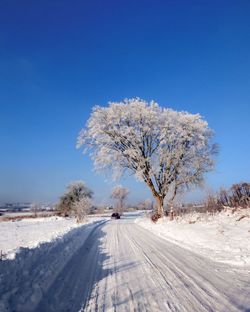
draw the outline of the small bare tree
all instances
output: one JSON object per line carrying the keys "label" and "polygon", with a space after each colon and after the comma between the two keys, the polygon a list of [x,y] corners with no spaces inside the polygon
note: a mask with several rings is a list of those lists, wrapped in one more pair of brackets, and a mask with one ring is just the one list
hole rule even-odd
{"label": "small bare tree", "polygon": [[140,210],[153,210],[153,201],[150,199],[145,199],[147,200],[142,201],[137,204],[137,209]]}
{"label": "small bare tree", "polygon": [[37,216],[39,209],[39,205],[36,203],[32,203],[31,207],[31,211],[33,212],[35,217],[37,217]]}
{"label": "small bare tree", "polygon": [[120,185],[114,187],[111,194],[111,198],[115,201],[115,205],[117,212],[122,213],[124,210],[125,203],[128,195],[129,191],[127,188],[123,187]]}

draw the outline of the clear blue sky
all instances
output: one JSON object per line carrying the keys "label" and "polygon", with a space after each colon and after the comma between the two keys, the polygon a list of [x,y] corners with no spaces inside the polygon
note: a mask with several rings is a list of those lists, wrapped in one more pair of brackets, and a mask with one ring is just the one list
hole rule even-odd
{"label": "clear blue sky", "polygon": [[[112,184],[104,177],[93,173],[91,161],[74,148],[77,134],[88,118],[93,104],[106,105],[108,100],[119,101],[126,97],[138,96],[147,100],[155,99],[160,105],[202,114],[216,133],[215,140],[220,144],[220,151],[215,172],[208,175],[207,184],[211,187],[228,186],[232,183],[250,179],[250,12],[250,0],[234,0],[180,0],[144,1],[100,0],[71,1],[59,0],[1,0],[0,5],[0,136],[1,140],[0,165],[0,202],[11,201],[56,201],[70,181],[82,179],[95,191],[97,202],[108,198]],[[147,198],[149,194],[144,186],[130,178],[121,182],[131,188],[131,200]]]}

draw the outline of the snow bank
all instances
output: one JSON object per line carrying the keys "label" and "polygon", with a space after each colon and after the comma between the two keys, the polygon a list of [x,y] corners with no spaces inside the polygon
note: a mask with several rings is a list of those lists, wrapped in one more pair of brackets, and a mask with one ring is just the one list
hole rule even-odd
{"label": "snow bank", "polygon": [[[67,233],[69,231],[77,227],[82,226],[82,224],[77,224],[75,219],[67,219],[59,217],[46,217],[48,218],[25,219],[18,221],[14,221],[0,222],[0,248],[5,258],[10,259],[14,259],[16,254],[21,246],[22,247],[35,248],[40,244],[44,242],[48,242],[60,237]],[[100,219],[101,218],[91,218],[84,223],[91,223]]]}
{"label": "snow bank", "polygon": [[139,218],[135,220],[137,224],[151,231],[155,234],[182,247],[186,248],[211,259],[215,261],[238,265],[250,265],[250,209],[243,209],[232,213],[231,210],[226,210],[220,213],[214,215],[193,213],[177,218],[173,221],[169,221],[168,217],[160,220],[155,224],[148,218]]}
{"label": "snow bank", "polygon": [[[60,233],[61,237],[59,236],[48,242],[40,243],[36,248],[26,248],[20,247],[14,259],[8,259],[4,261],[0,261],[0,311],[13,311],[12,306],[14,303],[15,311],[35,311],[37,303],[40,301],[43,295],[52,285],[58,275],[71,258],[83,245],[87,238],[95,228],[105,222],[103,219],[98,221],[91,218],[91,224],[79,225],[75,225],[68,220],[68,226],[61,225],[61,231],[59,223],[64,223],[63,220],[44,220],[36,222],[37,231],[36,236],[36,240],[31,237],[36,232],[33,228],[34,224],[30,221],[21,221],[21,229],[26,223],[26,228],[19,231],[20,237],[23,236],[20,234],[33,229],[30,233],[30,241],[37,242],[37,238],[41,242],[41,238],[48,239]],[[49,229],[51,230],[50,234],[45,231]],[[69,230],[66,234],[62,235],[66,231],[65,229]],[[39,233],[43,234],[39,239]],[[54,224],[49,226],[50,221]]]}

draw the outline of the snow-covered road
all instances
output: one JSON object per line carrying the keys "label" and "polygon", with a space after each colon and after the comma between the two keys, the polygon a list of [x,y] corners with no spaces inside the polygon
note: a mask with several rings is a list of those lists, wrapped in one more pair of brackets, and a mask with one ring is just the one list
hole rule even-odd
{"label": "snow-covered road", "polygon": [[[250,311],[250,267],[233,267],[226,264],[216,263],[175,245],[155,235],[135,224],[133,218],[129,216],[123,219],[110,221],[105,223],[93,225],[82,245],[72,254],[58,274],[54,276],[53,282],[49,281],[47,287],[43,286],[40,296],[33,296],[33,301],[29,304],[25,303],[21,304],[19,288],[26,287],[24,282],[22,286],[16,279],[15,291],[10,298],[9,311],[57,311],[121,311],[220,311]],[[36,279],[36,274],[30,271],[26,279]],[[34,267],[35,263],[30,263],[30,270]],[[46,259],[41,257],[40,261],[46,263]],[[3,276],[1,289],[5,283]],[[58,258],[64,255],[58,252]],[[77,238],[81,234],[78,229]],[[85,229],[81,235],[86,235]],[[27,299],[29,301],[32,294]],[[46,284],[46,280],[42,283]]]}

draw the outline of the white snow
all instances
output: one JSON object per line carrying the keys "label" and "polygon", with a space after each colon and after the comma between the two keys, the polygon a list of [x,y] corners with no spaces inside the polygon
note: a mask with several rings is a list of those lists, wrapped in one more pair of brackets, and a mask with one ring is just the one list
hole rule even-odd
{"label": "white snow", "polygon": [[[40,244],[45,242],[49,242],[56,239],[61,237],[65,234],[71,230],[75,228],[84,225],[82,224],[76,223],[75,219],[71,218],[66,219],[61,217],[45,217],[47,218],[25,219],[18,221],[12,221],[0,222],[0,249],[3,254],[5,259],[14,259],[20,247],[35,248]],[[88,219],[87,218],[84,224],[94,222],[101,218],[97,218],[92,217]]]}
{"label": "white snow", "polygon": [[[213,215],[209,214],[201,214],[195,213],[186,215],[182,217],[177,217],[174,221],[170,221],[166,216],[155,224],[147,217],[139,218],[135,220],[136,223],[157,235],[180,246],[209,258],[215,261],[227,263],[235,265],[250,265],[250,208],[248,209],[242,209],[232,213],[232,209],[221,212]],[[243,218],[239,220],[242,216]]]}
{"label": "white snow", "polygon": [[[93,230],[104,222],[104,218],[93,218],[89,219],[89,223],[78,225],[72,220],[67,220],[52,218],[51,220],[47,219],[37,220],[36,224],[33,224],[34,221],[19,221],[20,226],[18,231],[19,241],[22,237],[26,237],[26,242],[21,244],[31,246],[33,241],[33,247],[38,244],[37,248],[23,247],[19,246],[19,248],[11,251],[16,253],[14,259],[8,259],[0,262],[0,311],[35,311],[35,307],[42,297],[44,292],[50,288],[60,272],[62,271],[65,266],[84,244],[87,239]],[[6,229],[13,225],[1,222],[1,235],[4,227]],[[14,303],[15,309],[9,308]],[[36,239],[32,238],[33,234]],[[7,238],[10,243],[10,238]]]}
{"label": "white snow", "polygon": [[239,311],[246,311],[250,305],[250,267],[237,267],[222,263],[217,263],[162,239],[135,223],[130,214],[124,214],[120,220],[111,220],[107,222],[99,221],[77,227],[57,239],[40,244],[37,248],[21,248],[13,260],[0,261],[0,312],[7,312],[14,311],[18,312],[45,311],[49,312],[68,311],[148,311]]}

